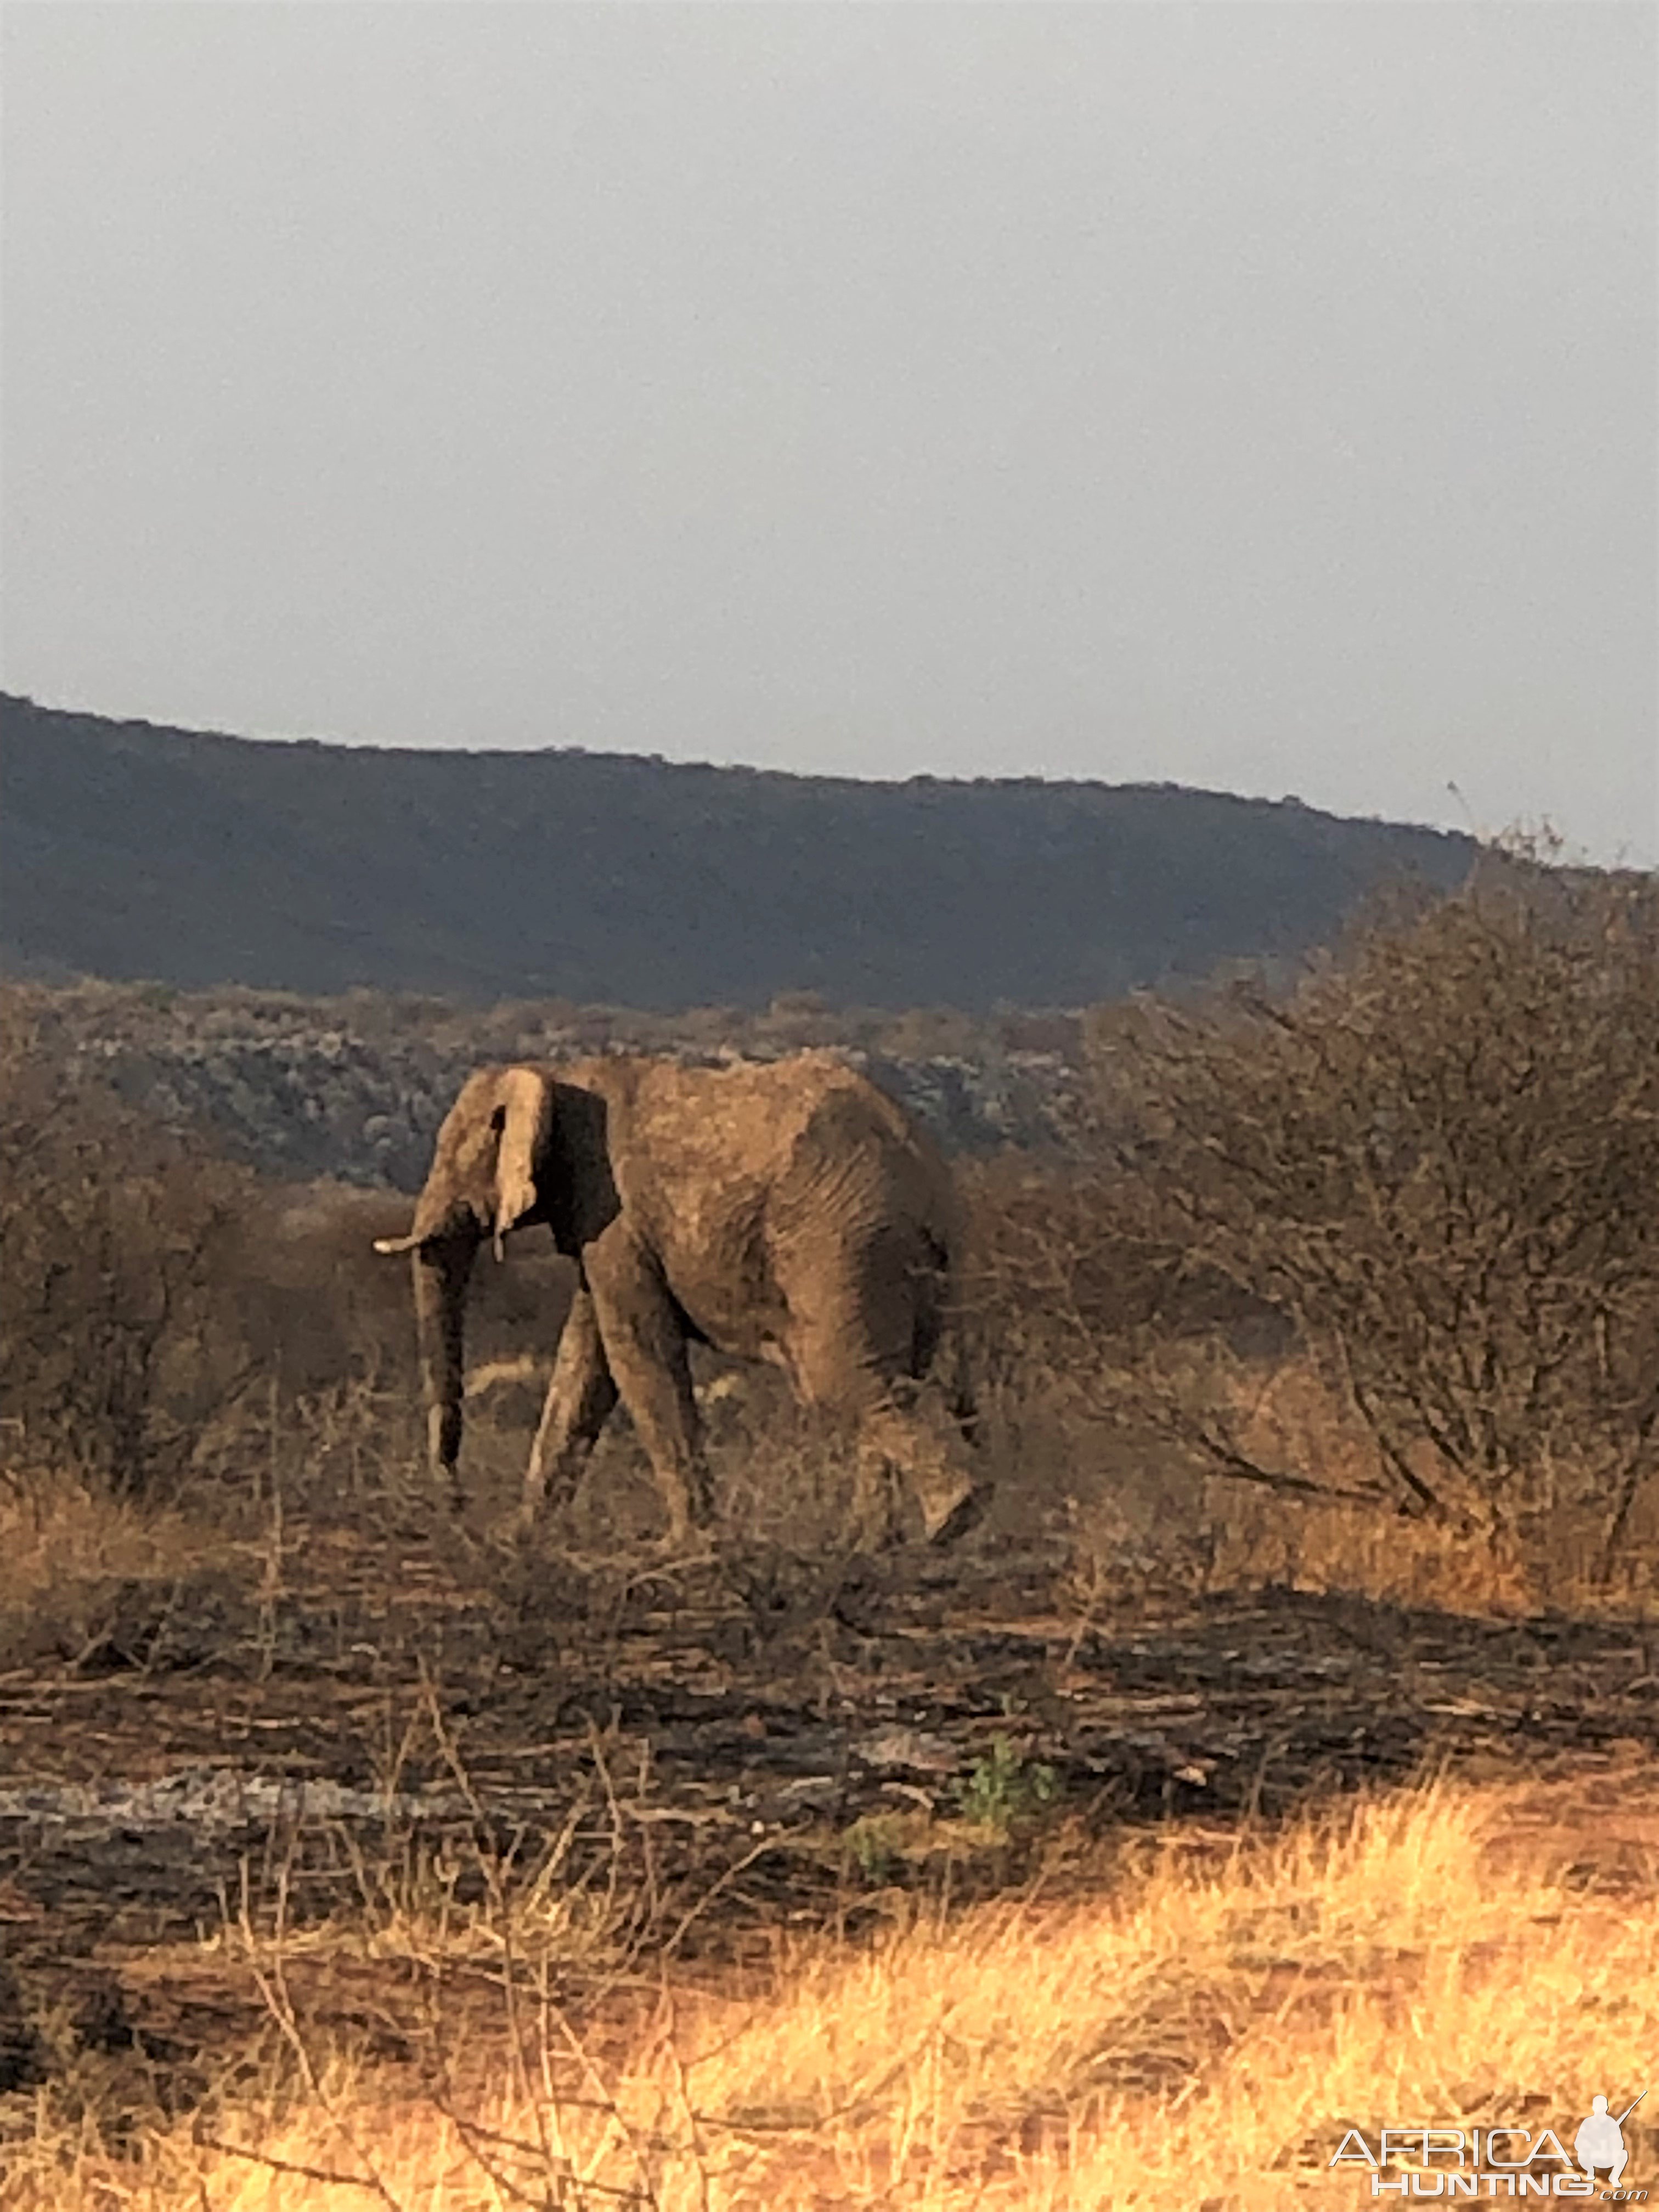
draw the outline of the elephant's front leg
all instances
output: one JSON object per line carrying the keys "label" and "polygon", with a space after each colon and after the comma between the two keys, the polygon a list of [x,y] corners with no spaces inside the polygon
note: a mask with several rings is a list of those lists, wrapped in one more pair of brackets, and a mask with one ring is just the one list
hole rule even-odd
{"label": "elephant's front leg", "polygon": [[651,1462],[668,1513],[668,1543],[678,1549],[712,1522],[712,1494],[692,1384],[684,1326],[655,1261],[649,1254],[620,1244],[607,1251],[591,1249],[586,1259],[606,1363]]}
{"label": "elephant's front leg", "polygon": [[526,1524],[532,1522],[544,1505],[562,1504],[568,1498],[618,1396],[617,1388],[605,1358],[591,1296],[586,1289],[578,1290],[567,1317],[527,1468],[522,1516]]}

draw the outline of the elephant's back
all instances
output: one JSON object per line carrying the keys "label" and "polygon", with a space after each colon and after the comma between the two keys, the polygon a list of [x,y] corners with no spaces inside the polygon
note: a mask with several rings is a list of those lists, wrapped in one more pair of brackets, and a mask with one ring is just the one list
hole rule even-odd
{"label": "elephant's back", "polygon": [[751,1279],[773,1238],[795,1234],[911,1230],[942,1260],[956,1248],[956,1194],[948,1167],[932,1140],[900,1104],[833,1053],[811,1051],[775,1062],[743,1062],[710,1068],[647,1059],[611,1062],[604,1077],[612,1103],[611,1162],[624,1204],[661,1249],[719,1253]]}
{"label": "elephant's back", "polygon": [[688,1173],[779,1173],[808,1131],[839,1128],[848,1136],[878,1134],[902,1145],[914,1131],[905,1110],[836,1054],[815,1050],[775,1061],[738,1061],[712,1067],[658,1059],[616,1057],[594,1080],[611,1099],[621,1149],[666,1163],[684,1161]]}
{"label": "elephant's back", "polygon": [[846,1239],[904,1245],[914,1266],[948,1267],[958,1246],[957,1208],[953,1178],[936,1145],[902,1107],[858,1073],[837,1062],[835,1077],[817,1088],[796,1127],[769,1208],[769,1223],[778,1235],[819,1224]]}

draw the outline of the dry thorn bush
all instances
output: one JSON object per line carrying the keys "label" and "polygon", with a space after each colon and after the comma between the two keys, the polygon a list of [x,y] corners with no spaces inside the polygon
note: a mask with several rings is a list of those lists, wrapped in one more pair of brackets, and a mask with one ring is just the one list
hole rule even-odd
{"label": "dry thorn bush", "polygon": [[981,1326],[1000,1341],[1000,1358],[1169,1468],[1303,1498],[1425,1517],[1516,1563],[1559,1556],[1565,1579],[1606,1585],[1635,1571],[1659,1429],[1659,890],[1650,881],[1506,870],[1437,905],[1385,912],[1280,1002],[1243,984],[1192,1006],[1140,1003],[1091,1022],[1092,1098],[1068,1163],[996,1163],[978,1176]]}
{"label": "dry thorn bush", "polygon": [[27,1033],[11,1030],[0,1051],[0,1280],[5,1290],[7,1351],[0,1413],[9,1446],[38,1467],[54,1456],[112,1492],[138,1498],[175,1487],[253,1378],[240,1317],[222,1294],[231,1252],[255,1199],[252,1176],[208,1156],[136,1113],[92,1079],[67,1085],[43,1064]]}

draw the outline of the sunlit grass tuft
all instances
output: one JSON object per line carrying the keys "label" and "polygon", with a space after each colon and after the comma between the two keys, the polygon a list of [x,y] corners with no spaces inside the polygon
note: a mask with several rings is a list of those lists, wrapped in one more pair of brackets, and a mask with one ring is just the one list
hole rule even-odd
{"label": "sunlit grass tuft", "polygon": [[[44,2136],[15,2160],[6,2203],[21,2207],[332,2207],[365,2202],[446,2212],[512,2203],[657,2205],[665,2212],[892,2205],[927,2212],[972,2204],[1016,2212],[1206,2203],[1262,2212],[1291,2201],[1358,2203],[1365,2177],[1328,2167],[1345,2130],[1424,2122],[1575,2125],[1597,2092],[1627,2100],[1659,2036],[1659,1880],[1650,1850],[1645,1883],[1611,1901],[1563,1873],[1596,1838],[1566,1798],[1542,1822],[1520,1792],[1440,1784],[1328,1811],[1282,1832],[1230,1844],[1212,1832],[1169,1832],[1065,1904],[1030,1895],[925,1919],[862,1946],[822,1936],[781,1946],[768,1988],[664,1988],[625,2047],[590,2045],[545,1978],[526,1977],[486,2042],[472,2033],[467,2089],[445,2096],[316,2049],[283,2090],[242,2087],[211,2126],[166,2130],[121,2163],[118,2197],[102,2159],[83,2147],[58,2166]],[[1625,1827],[1659,1845],[1651,1786],[1632,1768]],[[1646,2138],[1634,2127],[1632,2180],[1645,2179]],[[288,2057],[308,2033],[296,2012]]]}

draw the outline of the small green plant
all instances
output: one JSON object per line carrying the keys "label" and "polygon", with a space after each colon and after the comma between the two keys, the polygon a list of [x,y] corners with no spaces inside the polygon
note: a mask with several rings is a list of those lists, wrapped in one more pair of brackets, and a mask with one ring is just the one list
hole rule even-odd
{"label": "small green plant", "polygon": [[859,1817],[842,1831],[839,1838],[843,1871],[854,1869],[866,1883],[879,1888],[901,1881],[936,1853],[939,1845],[931,1814],[899,1811],[872,1811]]}
{"label": "small green plant", "polygon": [[854,1821],[844,1833],[843,1843],[847,1852],[865,1881],[879,1886],[886,1883],[894,1870],[895,1856],[892,1837],[888,1825],[878,1817],[865,1817]]}
{"label": "small green plant", "polygon": [[958,1813],[964,1820],[1005,1836],[1054,1805],[1061,1792],[1059,1777],[1048,1764],[1027,1759],[1004,1735],[995,1736],[988,1753],[975,1761],[967,1776],[955,1785]]}

